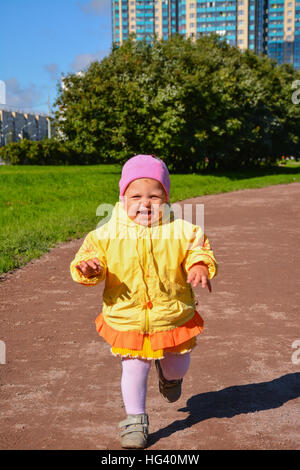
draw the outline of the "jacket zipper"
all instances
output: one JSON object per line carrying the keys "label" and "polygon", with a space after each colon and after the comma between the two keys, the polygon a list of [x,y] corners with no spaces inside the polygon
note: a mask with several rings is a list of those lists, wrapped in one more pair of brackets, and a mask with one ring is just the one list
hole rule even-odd
{"label": "jacket zipper", "polygon": [[145,333],[148,333],[149,331],[149,319],[148,310],[148,306],[146,306],[145,313]]}
{"label": "jacket zipper", "polygon": [[145,309],[144,324],[144,332],[147,333],[149,332],[149,309],[152,309],[153,304],[152,303],[150,300],[146,302],[143,307]]}
{"label": "jacket zipper", "polygon": [[[153,308],[152,307],[152,303],[147,292],[146,293],[146,297],[147,299],[143,307],[145,309],[144,322],[144,327],[143,331],[146,333],[149,333],[149,309]],[[145,259],[148,259],[148,264],[149,262],[148,255],[146,258],[145,253],[147,250],[145,239],[144,238],[143,247],[143,270],[144,268]],[[147,268],[147,273],[143,272],[143,276],[147,275],[149,267],[148,265]],[[149,230],[147,227],[147,231]]]}

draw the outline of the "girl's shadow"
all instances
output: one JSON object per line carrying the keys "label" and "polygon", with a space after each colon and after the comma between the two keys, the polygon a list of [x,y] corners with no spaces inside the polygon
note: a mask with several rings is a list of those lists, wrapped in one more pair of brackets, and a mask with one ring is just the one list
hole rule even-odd
{"label": "girl's shadow", "polygon": [[148,445],[152,445],[160,439],[167,437],[180,430],[188,428],[202,421],[212,418],[229,418],[240,414],[251,413],[281,407],[285,402],[300,397],[300,373],[291,373],[268,382],[256,383],[244,385],[228,387],[219,391],[213,391],[192,396],[187,402],[187,406],[178,410],[184,412],[189,412],[189,416],[182,420],[177,420],[165,427],[149,435]]}

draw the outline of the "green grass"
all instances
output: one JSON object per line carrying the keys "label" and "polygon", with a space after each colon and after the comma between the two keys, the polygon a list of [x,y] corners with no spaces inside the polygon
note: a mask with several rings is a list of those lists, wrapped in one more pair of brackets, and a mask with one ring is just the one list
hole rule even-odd
{"label": "green grass", "polygon": [[[122,169],[116,165],[87,166],[0,166],[0,274],[23,265],[47,251],[58,243],[83,236],[89,231],[94,229],[101,218],[96,215],[96,208],[103,203],[114,204],[118,199],[118,183]],[[300,163],[290,162],[284,167],[233,172],[220,172],[212,174],[171,175],[171,202],[202,195],[219,193],[276,184],[300,181]]]}

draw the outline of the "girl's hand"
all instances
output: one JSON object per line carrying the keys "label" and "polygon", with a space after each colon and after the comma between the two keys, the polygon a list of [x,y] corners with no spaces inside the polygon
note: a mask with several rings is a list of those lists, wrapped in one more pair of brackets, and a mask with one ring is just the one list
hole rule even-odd
{"label": "girl's hand", "polygon": [[192,266],[189,271],[188,274],[187,282],[191,284],[194,288],[195,287],[200,283],[202,283],[202,288],[208,287],[209,292],[213,291],[212,290],[210,281],[208,277],[208,269],[206,265],[204,263],[200,262]]}
{"label": "girl's hand", "polygon": [[94,258],[86,261],[81,261],[78,265],[74,266],[86,277],[93,277],[101,274],[103,268],[101,266],[98,258]]}

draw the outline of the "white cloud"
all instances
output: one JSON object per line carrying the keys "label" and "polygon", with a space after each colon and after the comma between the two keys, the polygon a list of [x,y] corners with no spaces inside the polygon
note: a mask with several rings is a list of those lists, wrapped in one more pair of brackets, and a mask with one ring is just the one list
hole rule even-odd
{"label": "white cloud", "polygon": [[30,111],[32,112],[37,110],[36,105],[39,104],[42,98],[42,95],[38,88],[35,84],[29,84],[28,86],[22,87],[19,82],[15,77],[12,77],[5,81],[6,85],[6,106],[15,109],[19,109],[25,111]]}
{"label": "white cloud", "polygon": [[110,12],[111,6],[111,1],[109,0],[91,0],[86,3],[79,2],[78,4],[80,9],[85,13],[90,14],[95,14],[100,15],[104,13]]}
{"label": "white cloud", "polygon": [[92,61],[101,61],[104,57],[110,53],[110,51],[108,50],[102,50],[95,53],[80,54],[76,56],[74,60],[71,65],[71,67],[72,71],[77,72],[84,69],[90,65]]}
{"label": "white cloud", "polygon": [[0,105],[5,105],[6,103],[6,85],[4,81],[2,80],[0,80]]}
{"label": "white cloud", "polygon": [[59,77],[59,68],[57,64],[53,63],[52,63],[44,66],[44,68],[48,73],[49,75],[51,80],[56,81]]}

